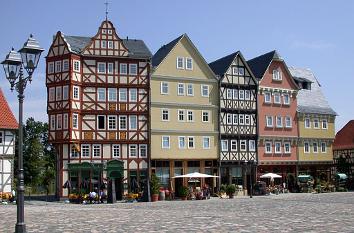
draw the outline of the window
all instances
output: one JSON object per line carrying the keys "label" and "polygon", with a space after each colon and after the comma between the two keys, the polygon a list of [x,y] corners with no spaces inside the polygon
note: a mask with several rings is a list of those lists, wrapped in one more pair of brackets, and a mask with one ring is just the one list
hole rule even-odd
{"label": "window", "polygon": [[101,155],[101,145],[93,145],[93,157],[100,157]]}
{"label": "window", "polygon": [[116,158],[119,157],[120,157],[120,145],[113,145],[112,148],[112,157]]}
{"label": "window", "polygon": [[73,86],[73,99],[79,100],[79,87],[75,86]]}
{"label": "window", "polygon": [[201,96],[205,97],[209,97],[209,86],[207,85],[201,85]]}
{"label": "window", "polygon": [[62,129],[62,115],[60,114],[61,115],[57,115],[57,129]]}
{"label": "window", "polygon": [[55,71],[56,73],[61,72],[61,61],[56,61],[55,64]]}
{"label": "window", "polygon": [[106,73],[106,64],[101,62],[98,62],[98,71],[96,72],[101,73]]}
{"label": "window", "polygon": [[147,145],[143,144],[139,146],[139,156],[142,157],[147,157]]}
{"label": "window", "polygon": [[119,91],[119,101],[124,102],[128,101],[127,100],[127,89],[125,88],[120,88]]}
{"label": "window", "polygon": [[129,64],[129,74],[132,75],[137,75],[137,64]]}
{"label": "window", "polygon": [[75,114],[74,112],[73,117],[72,126],[74,129],[78,129],[78,114]]}
{"label": "window", "polygon": [[221,151],[228,151],[228,140],[221,140]]}
{"label": "window", "polygon": [[245,95],[245,100],[250,100],[250,90],[246,90],[244,91]]}
{"label": "window", "polygon": [[274,69],[273,72],[273,80],[278,80],[276,81],[282,80],[281,72],[277,69]]}
{"label": "window", "polygon": [[289,105],[290,103],[290,99],[289,94],[283,94],[283,104],[285,105]]}
{"label": "window", "polygon": [[210,149],[210,137],[203,137],[203,149]]}
{"label": "window", "polygon": [[245,118],[245,125],[250,125],[250,115],[247,115],[246,113]]}
{"label": "window", "polygon": [[167,82],[161,82],[161,94],[168,94],[169,90],[169,87]]}
{"label": "window", "polygon": [[323,119],[322,122],[322,129],[328,129],[328,124],[326,119]]}
{"label": "window", "polygon": [[314,122],[313,121],[314,127],[315,129],[319,129],[320,128],[319,121],[317,118],[313,120]]}
{"label": "window", "polygon": [[311,127],[311,123],[309,118],[305,118],[305,128],[310,128]]}
{"label": "window", "polygon": [[317,142],[313,142],[313,151],[314,153],[318,153],[318,146]]}
{"label": "window", "polygon": [[187,96],[194,96],[194,91],[193,84],[187,84]]}
{"label": "window", "polygon": [[111,130],[115,130],[117,127],[117,116],[108,116],[108,129]]}
{"label": "window", "polygon": [[72,146],[71,149],[71,155],[69,155],[73,158],[77,158],[79,155],[79,153],[75,146]]}
{"label": "window", "polygon": [[63,71],[68,71],[69,69],[69,60],[64,60],[63,63]]}
{"label": "window", "polygon": [[185,111],[183,110],[178,110],[178,121],[185,121],[185,117],[184,114],[185,116]]}
{"label": "window", "polygon": [[308,142],[304,142],[304,153],[310,153],[310,146]]}
{"label": "window", "polygon": [[274,94],[274,103],[276,104],[280,104],[281,102],[280,93],[276,92]]}
{"label": "window", "polygon": [[177,69],[184,69],[184,58],[182,57],[177,57]]}
{"label": "window", "polygon": [[285,119],[285,127],[287,128],[291,128],[292,126],[292,121],[290,116],[286,116]]}
{"label": "window", "polygon": [[227,99],[232,99],[232,91],[234,90],[230,89],[226,89],[227,97]]}
{"label": "window", "polygon": [[231,145],[231,151],[237,151],[237,140],[232,140],[230,141]]}
{"label": "window", "polygon": [[239,90],[239,98],[240,100],[244,100],[244,90]]}
{"label": "window", "polygon": [[55,125],[56,127],[56,120],[55,115],[51,115],[50,118],[50,126],[51,130],[55,130],[56,129]]}
{"label": "window", "polygon": [[321,153],[326,153],[327,149],[326,142],[321,142]]}
{"label": "window", "polygon": [[108,34],[112,34],[112,30],[110,29],[108,29]]}
{"label": "window", "polygon": [[266,126],[269,127],[273,127],[273,116],[266,116]]}
{"label": "window", "polygon": [[275,142],[275,152],[276,154],[280,154],[281,152],[281,142]]}
{"label": "window", "polygon": [[127,128],[127,116],[119,116],[119,130],[126,130]]}
{"label": "window", "polygon": [[232,124],[232,114],[228,113],[227,114],[227,124],[230,125]]}
{"label": "window", "polygon": [[56,101],[58,101],[62,100],[62,87],[60,86],[61,87],[56,87]]}
{"label": "window", "polygon": [[195,147],[194,142],[194,137],[188,137],[188,148],[189,148],[193,149]]}
{"label": "window", "polygon": [[49,88],[49,101],[55,101],[55,89],[56,88],[53,87]]}
{"label": "window", "polygon": [[239,114],[239,125],[244,125],[244,115],[243,114]]}
{"label": "window", "polygon": [[101,47],[103,48],[107,48],[107,41],[103,40],[101,42]]}
{"label": "window", "polygon": [[276,116],[276,126],[277,128],[281,128],[283,126],[282,121],[282,117],[280,116]]}
{"label": "window", "polygon": [[68,100],[69,91],[69,87],[67,86],[63,86],[63,100]]}
{"label": "window", "polygon": [[108,88],[108,101],[116,101],[117,99],[117,89],[115,88]]}
{"label": "window", "polygon": [[113,74],[114,68],[114,64],[112,63],[108,63],[107,72],[109,74]]}
{"label": "window", "polygon": [[80,72],[80,61],[74,60],[73,64],[74,62],[74,66],[72,67],[74,67],[74,71],[79,72]]}
{"label": "window", "polygon": [[[238,94],[239,96],[238,91],[237,89],[233,89],[232,91],[233,95],[233,99],[236,100],[238,99]],[[231,97],[230,98],[231,100]]]}
{"label": "window", "polygon": [[181,96],[185,95],[185,85],[182,83],[178,83],[177,92],[178,95]]}
{"label": "window", "polygon": [[49,64],[48,62],[48,74],[50,74],[54,73],[54,62],[50,62]]}
{"label": "window", "polygon": [[97,128],[100,129],[105,129],[105,123],[106,117],[101,115],[97,116]]}
{"label": "window", "polygon": [[137,157],[137,145],[133,144],[131,145],[129,145],[129,157]]}
{"label": "window", "polygon": [[135,115],[130,115],[129,118],[129,129],[132,130],[136,130],[137,128],[137,116]]}
{"label": "window", "polygon": [[192,58],[186,58],[186,69],[189,70],[193,70],[193,62]]}
{"label": "window", "polygon": [[90,155],[90,149],[89,145],[81,145],[81,153],[82,157],[89,157]]}
{"label": "window", "polygon": [[209,122],[210,121],[210,117],[209,116],[210,112],[208,111],[202,111],[202,122]]}
{"label": "window", "polygon": [[136,102],[137,100],[137,89],[129,89],[129,101],[132,102]]}
{"label": "window", "polygon": [[270,142],[266,142],[265,145],[265,153],[269,154],[272,153],[272,143]]}
{"label": "window", "polygon": [[171,148],[170,147],[170,137],[168,136],[162,136],[162,148],[167,149]]}
{"label": "window", "polygon": [[97,91],[98,98],[97,96],[98,101],[106,101],[106,89],[104,88],[98,88]]}
{"label": "window", "polygon": [[191,110],[187,110],[187,121],[189,122],[193,122],[194,120],[194,112]]}
{"label": "window", "polygon": [[178,144],[180,149],[185,149],[186,147],[186,137],[184,136],[179,136],[178,139]]}
{"label": "window", "polygon": [[269,92],[265,92],[264,95],[264,102],[267,103],[271,103],[271,93]]}
{"label": "window", "polygon": [[245,140],[240,140],[240,151],[246,151],[247,149],[247,141]]}
{"label": "window", "polygon": [[68,129],[68,114],[63,114],[63,129]]}
{"label": "window", "polygon": [[255,140],[249,140],[249,151],[253,151],[252,152],[256,151],[256,145]]}
{"label": "window", "polygon": [[237,114],[233,114],[232,116],[233,120],[233,125],[238,125],[238,115]]}
{"label": "window", "polygon": [[169,121],[169,109],[162,109],[162,121]]}
{"label": "window", "polygon": [[122,74],[126,75],[127,73],[127,64],[125,63],[120,63],[120,74]]}
{"label": "window", "polygon": [[290,154],[291,153],[291,149],[290,142],[284,142],[284,153]]}
{"label": "window", "polygon": [[[109,49],[113,49],[113,41],[108,41],[108,47]],[[111,33],[110,32],[110,34],[111,34]]]}

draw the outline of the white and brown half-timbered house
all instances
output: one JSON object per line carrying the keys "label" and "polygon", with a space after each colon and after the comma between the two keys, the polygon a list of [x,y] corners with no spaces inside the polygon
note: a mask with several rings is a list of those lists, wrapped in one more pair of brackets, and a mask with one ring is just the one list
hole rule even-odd
{"label": "white and brown half-timbered house", "polygon": [[0,115],[0,193],[10,193],[12,190],[14,170],[15,143],[15,135],[18,128],[18,124],[9,106],[1,89],[0,90],[0,110],[1,108]]}
{"label": "white and brown half-timbered house", "polygon": [[220,100],[219,122],[220,126],[220,156],[219,154],[221,182],[223,184],[231,184],[241,185],[245,188],[249,188],[251,173],[246,170],[250,169],[249,162],[257,163],[257,93],[258,83],[242,54],[238,51],[217,60],[209,64],[210,67],[219,78]]}
{"label": "white and brown half-timbered house", "polygon": [[46,59],[47,65],[47,75],[46,82],[48,94],[49,141],[55,145],[58,158],[59,176],[58,181],[59,195],[63,197],[68,195],[69,189],[82,189],[86,191],[102,187],[102,181],[106,179],[110,181],[114,180],[118,200],[124,192],[136,188],[138,183],[147,177],[149,134],[149,112],[148,108],[149,98],[149,82],[151,53],[143,41],[134,39],[121,39],[112,23],[106,20],[102,22],[95,37],[68,36],[59,31],[55,36]]}

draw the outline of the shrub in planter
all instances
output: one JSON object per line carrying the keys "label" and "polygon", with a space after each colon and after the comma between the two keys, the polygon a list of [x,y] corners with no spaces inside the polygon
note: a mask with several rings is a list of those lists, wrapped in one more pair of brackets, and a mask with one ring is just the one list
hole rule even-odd
{"label": "shrub in planter", "polygon": [[189,191],[188,187],[184,186],[180,188],[179,191],[179,196],[183,199],[181,200],[186,200],[187,197],[189,193]]}
{"label": "shrub in planter", "polygon": [[153,202],[158,200],[159,193],[160,187],[160,183],[159,178],[155,175],[157,174],[152,174],[151,179],[151,185],[150,189],[151,187],[152,200]]}
{"label": "shrub in planter", "polygon": [[226,190],[227,196],[228,194],[229,198],[233,198],[233,196],[236,190],[236,186],[233,184],[229,184],[228,186],[227,184]]}

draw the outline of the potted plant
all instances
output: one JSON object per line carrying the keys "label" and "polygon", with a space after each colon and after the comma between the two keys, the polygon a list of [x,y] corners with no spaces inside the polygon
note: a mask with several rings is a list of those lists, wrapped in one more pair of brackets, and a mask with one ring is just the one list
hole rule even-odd
{"label": "potted plant", "polygon": [[182,186],[179,190],[179,196],[180,196],[182,200],[186,200],[189,193],[189,191],[188,187],[184,186]]}
{"label": "potted plant", "polygon": [[229,184],[228,186],[227,184],[226,191],[226,192],[229,197],[229,198],[233,198],[234,194],[236,190],[236,186],[233,184]]}
{"label": "potted plant", "polygon": [[158,201],[160,185],[159,178],[155,175],[157,174],[152,174],[151,179],[151,188],[152,198],[152,202],[154,202]]}

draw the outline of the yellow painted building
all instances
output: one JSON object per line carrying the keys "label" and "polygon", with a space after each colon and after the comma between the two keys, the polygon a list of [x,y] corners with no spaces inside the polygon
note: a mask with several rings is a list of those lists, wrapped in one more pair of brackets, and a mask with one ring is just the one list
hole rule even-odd
{"label": "yellow painted building", "polygon": [[[218,83],[214,74],[204,59],[193,44],[187,35],[183,34],[178,38],[163,46],[157,51],[152,60],[153,70],[151,81],[151,163],[152,172],[156,173],[164,187],[174,189],[178,195],[178,188],[183,185],[187,185],[188,181],[181,179],[172,179],[173,176],[194,172],[199,172],[211,174],[217,174],[218,144]],[[205,183],[215,187],[215,180],[211,179],[209,180],[201,180],[200,186]]]}
{"label": "yellow painted building", "polygon": [[289,69],[300,88],[297,99],[298,100],[297,115],[299,135],[298,142],[298,168],[297,170],[299,174],[308,174],[319,178],[328,179],[330,175],[330,169],[333,163],[333,157],[332,146],[335,136],[335,122],[336,112],[331,108],[321,90],[321,86],[312,71],[308,69],[296,68],[289,67]]}

